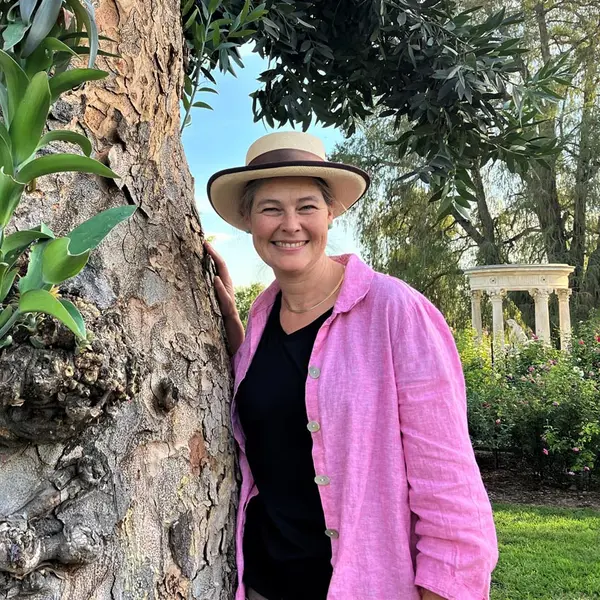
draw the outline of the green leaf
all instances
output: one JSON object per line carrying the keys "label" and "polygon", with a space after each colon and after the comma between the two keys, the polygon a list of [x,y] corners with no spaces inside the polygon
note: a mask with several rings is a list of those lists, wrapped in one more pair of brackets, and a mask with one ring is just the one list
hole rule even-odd
{"label": "green leaf", "polygon": [[13,58],[0,49],[0,69],[4,72],[7,92],[7,104],[8,114],[4,114],[5,125],[9,126],[17,109],[23,98],[29,84],[29,80],[26,74]]}
{"label": "green leaf", "polygon": [[213,109],[210,105],[206,103],[201,101],[196,101],[198,102],[193,103],[193,107],[199,108],[203,108],[213,110]]}
{"label": "green leaf", "polygon": [[183,30],[186,31],[194,24],[199,13],[199,11],[197,7],[196,7],[189,17],[187,19],[185,23],[184,22]]}
{"label": "green leaf", "polygon": [[80,312],[76,306],[70,301],[66,299],[61,298],[59,301],[61,305],[65,308],[72,318],[77,325],[81,333],[81,337],[84,338],[87,336],[86,328],[84,320]]}
{"label": "green leaf", "polygon": [[71,8],[76,17],[79,28],[84,25],[88,35],[90,50],[88,64],[89,69],[93,68],[99,48],[99,41],[98,32],[96,24],[93,5],[87,0],[83,0],[83,4],[78,0],[65,0],[66,4]]}
{"label": "green leaf", "polygon": [[209,13],[213,15],[221,3],[221,0],[210,0],[208,7]]}
{"label": "green leaf", "polygon": [[30,78],[39,72],[44,71],[48,72],[52,65],[53,57],[53,53],[45,48],[43,44],[40,44],[36,50],[26,59],[24,67],[27,75]]}
{"label": "green leaf", "polygon": [[68,236],[70,239],[69,251],[74,254],[78,254],[89,251],[97,247],[100,243],[113,228],[133,215],[137,208],[134,206],[119,206],[102,211],[81,224],[70,232]]}
{"label": "green leaf", "polygon": [[28,25],[31,21],[31,17],[36,7],[38,0],[20,0],[19,4],[21,19],[24,23]]}
{"label": "green leaf", "polygon": [[81,271],[88,261],[90,252],[88,251],[76,254],[69,251],[70,238],[65,237],[53,240],[48,242],[43,254],[42,261],[42,278],[45,283],[54,284],[59,284],[76,275]]}
{"label": "green leaf", "polygon": [[86,156],[90,156],[92,152],[92,145],[88,138],[81,134],[68,130],[55,130],[46,134],[42,137],[38,146],[38,149],[43,147],[52,142],[57,141],[64,141],[79,145]]}
{"label": "green leaf", "polygon": [[16,21],[18,22],[8,24],[4,30],[2,36],[4,41],[3,48],[5,50],[9,50],[22,40],[29,26],[21,21]]}
{"label": "green leaf", "polygon": [[245,22],[247,23],[255,21],[259,19],[268,12],[265,8],[266,4],[262,3],[250,12]]}
{"label": "green leaf", "polygon": [[0,166],[6,174],[11,175],[13,174],[13,160],[10,145],[10,138],[7,143],[7,141],[4,136],[0,136]]}
{"label": "green leaf", "polygon": [[19,312],[24,313],[43,313],[54,317],[60,321],[66,326],[80,339],[85,339],[86,336],[85,329],[81,329],[80,323],[74,318],[69,310],[51,294],[47,290],[36,289],[27,292],[21,295],[18,308]]}
{"label": "green leaf", "polygon": [[42,259],[45,248],[48,242],[42,241],[35,244],[32,248],[29,255],[29,262],[26,275],[20,279],[18,284],[19,292],[23,294],[31,290],[36,290],[44,287],[44,283],[42,277]]}
{"label": "green leaf", "polygon": [[23,47],[21,53],[23,57],[29,56],[40,44],[52,29],[56,23],[62,4],[62,0],[42,0],[36,12]]}
{"label": "green leaf", "polygon": [[245,0],[244,5],[240,14],[239,16],[241,24],[245,23],[245,21],[248,15],[250,6],[250,0]]}
{"label": "green leaf", "polygon": [[41,46],[50,50],[54,52],[64,52],[76,57],[78,54],[75,50],[57,38],[53,37],[46,37],[42,43]]}
{"label": "green leaf", "polygon": [[25,93],[23,100],[18,107],[10,126],[9,131],[12,143],[14,163],[18,165],[29,159],[37,147],[44,129],[50,106],[50,91],[48,83],[48,76],[46,72],[39,72],[32,79]]}
{"label": "green leaf", "polygon": [[195,0],[187,0],[187,1],[182,8],[181,13],[184,18],[188,13],[195,4]]}
{"label": "green leaf", "polygon": [[[75,46],[70,49],[74,52],[76,56],[81,56],[88,55],[90,51],[90,48],[86,46]],[[100,49],[97,51],[97,55],[115,58],[121,58],[122,55],[114,53],[108,52]]]}
{"label": "green leaf", "polygon": [[250,29],[245,29],[243,30],[237,31],[229,34],[228,38],[236,38],[248,36],[254,34],[258,30]]}
{"label": "green leaf", "polygon": [[51,231],[47,233],[41,230],[41,226],[38,226],[37,228],[19,231],[11,234],[5,238],[0,248],[0,252],[5,256],[4,260],[11,266],[18,257],[31,243],[41,239],[49,239],[54,237]]}
{"label": "green leaf", "polygon": [[55,237],[51,234],[42,233],[39,229],[31,229],[29,230],[25,230],[14,232],[5,238],[0,249],[3,254],[6,254],[16,249],[27,247],[30,243],[39,239],[47,239]]}
{"label": "green leaf", "polygon": [[1,328],[8,322],[14,311],[14,309],[12,305],[8,305],[4,310],[0,312],[0,328]]}
{"label": "green leaf", "polygon": [[14,267],[13,269],[3,272],[0,281],[0,302],[3,302],[12,287],[13,284],[19,269]]}
{"label": "green leaf", "polygon": [[19,171],[16,176],[17,181],[24,184],[32,180],[45,175],[60,172],[68,172],[70,171],[94,174],[109,178],[119,178],[119,176],[106,166],[98,161],[87,157],[73,154],[52,154],[35,159],[22,167]]}
{"label": "green leaf", "polygon": [[212,88],[206,87],[202,87],[197,90],[198,93],[211,93],[218,94],[218,91]]}
{"label": "green leaf", "polygon": [[25,185],[15,181],[11,176],[6,174],[0,170],[0,228],[4,229],[8,223],[20,201]]}
{"label": "green leaf", "polygon": [[109,74],[103,70],[87,68],[89,69],[72,69],[54,76],[50,80],[51,101],[55,102],[61,94],[75,88],[88,81],[103,79]]}
{"label": "green leaf", "polygon": [[[83,30],[75,31],[60,35],[60,39],[64,41],[72,39],[89,39],[89,34]],[[118,43],[118,40],[113,39],[106,36],[99,35],[98,38],[101,41],[108,41],[114,43]]]}

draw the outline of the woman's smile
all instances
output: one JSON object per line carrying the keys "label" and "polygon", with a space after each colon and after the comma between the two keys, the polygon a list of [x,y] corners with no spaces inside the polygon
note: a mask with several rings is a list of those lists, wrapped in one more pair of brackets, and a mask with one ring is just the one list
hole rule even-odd
{"label": "woman's smile", "polygon": [[278,248],[285,251],[296,251],[301,249],[305,247],[309,243],[307,239],[303,241],[292,242],[284,241],[272,241],[272,244]]}

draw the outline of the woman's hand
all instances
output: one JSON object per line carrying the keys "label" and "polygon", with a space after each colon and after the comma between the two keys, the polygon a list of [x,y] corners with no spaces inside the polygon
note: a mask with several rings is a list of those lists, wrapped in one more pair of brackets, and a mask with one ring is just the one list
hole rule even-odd
{"label": "woman's hand", "polygon": [[214,281],[215,288],[219,305],[224,321],[226,331],[231,353],[235,354],[242,343],[244,339],[244,328],[239,316],[235,302],[235,293],[233,285],[228,269],[224,260],[216,251],[209,242],[205,242],[204,245],[206,250],[213,260],[217,271]]}

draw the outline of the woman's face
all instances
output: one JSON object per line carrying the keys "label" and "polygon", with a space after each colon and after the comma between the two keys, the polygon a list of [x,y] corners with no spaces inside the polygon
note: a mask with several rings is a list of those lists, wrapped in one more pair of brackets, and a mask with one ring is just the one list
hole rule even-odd
{"label": "woman's face", "polygon": [[328,227],[333,219],[331,209],[326,203],[319,187],[311,177],[287,177],[267,180],[256,191],[249,219],[249,228],[252,234],[254,246],[263,261],[276,271],[288,273],[301,273],[317,263],[325,255]]}

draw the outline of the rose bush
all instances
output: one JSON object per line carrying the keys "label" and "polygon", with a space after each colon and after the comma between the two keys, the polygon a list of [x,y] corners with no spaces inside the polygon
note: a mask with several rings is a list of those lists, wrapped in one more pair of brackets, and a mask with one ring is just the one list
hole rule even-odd
{"label": "rose bush", "polygon": [[572,352],[567,354],[533,340],[519,347],[509,350],[504,358],[492,365],[489,350],[489,339],[478,345],[471,332],[460,332],[455,335],[465,374],[470,434],[475,448],[508,451],[522,459],[536,472],[543,476],[569,481],[575,479],[579,485],[587,486],[594,470],[600,467],[600,316],[594,313],[589,321],[577,324],[574,331]]}

